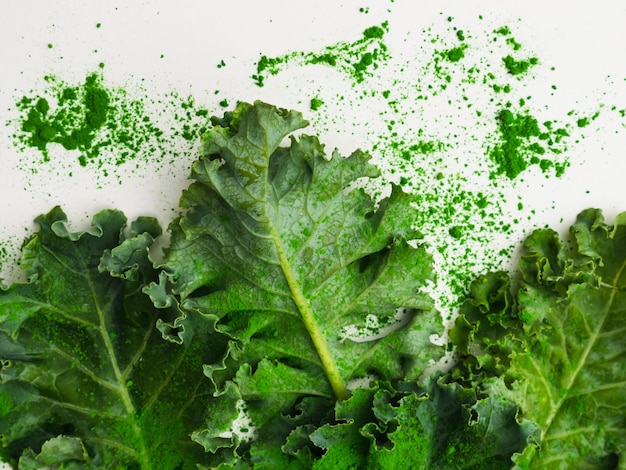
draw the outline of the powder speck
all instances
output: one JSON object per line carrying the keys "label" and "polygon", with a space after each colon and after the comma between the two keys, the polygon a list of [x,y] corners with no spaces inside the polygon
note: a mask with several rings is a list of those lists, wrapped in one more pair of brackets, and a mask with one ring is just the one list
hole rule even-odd
{"label": "powder speck", "polygon": [[312,98],[310,104],[310,109],[316,111],[320,109],[320,108],[324,103],[322,100],[316,97],[317,98]]}

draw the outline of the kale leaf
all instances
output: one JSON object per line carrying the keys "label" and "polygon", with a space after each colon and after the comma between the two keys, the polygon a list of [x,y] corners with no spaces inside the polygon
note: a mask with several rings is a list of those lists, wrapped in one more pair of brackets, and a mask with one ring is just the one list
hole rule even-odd
{"label": "kale leaf", "polygon": [[554,230],[536,230],[525,242],[525,251],[520,260],[521,279],[516,289],[511,289],[511,280],[506,273],[491,273],[478,279],[472,287],[472,295],[466,302],[451,334],[464,358],[453,374],[459,382],[480,387],[484,393],[511,401],[520,407],[519,417],[533,422],[538,426],[537,443],[529,446],[513,459],[520,468],[623,468],[626,448],[626,343],[624,336],[626,329],[626,213],[620,214],[612,227],[606,224],[599,209],[588,209],[580,214],[571,229],[573,247],[566,246]]}
{"label": "kale leaf", "polygon": [[[170,226],[171,242],[162,265],[167,277],[149,290],[155,300],[175,296],[184,312],[201,313],[227,341],[222,359],[204,367],[213,382],[216,396],[244,401],[259,438],[252,445],[251,456],[264,440],[280,448],[297,421],[288,416],[304,397],[315,397],[332,410],[333,402],[349,397],[346,382],[370,374],[388,380],[417,379],[431,361],[439,358],[444,350],[430,341],[430,335],[442,333],[441,319],[425,289],[433,278],[432,259],[423,245],[411,246],[409,242],[420,237],[411,225],[409,197],[396,187],[388,198],[376,204],[364,190],[352,187],[360,178],[376,178],[380,173],[360,150],[345,158],[335,152],[328,158],[317,138],[305,135],[296,138],[292,133],[307,124],[300,114],[258,102],[253,105],[244,103],[223,117],[203,139],[201,157],[192,168],[193,182],[180,199],[185,213]],[[216,413],[207,422],[193,437],[211,451],[229,445],[222,436],[237,415],[231,404],[232,416]],[[375,339],[350,336],[353,329],[381,336]],[[171,324],[172,329],[185,327],[184,315]],[[397,320],[398,307],[404,308],[404,318]],[[285,428],[280,438],[275,430]]]}
{"label": "kale leaf", "polygon": [[28,281],[0,289],[0,435],[2,439],[2,457],[24,469],[63,464],[63,468],[193,468],[205,459],[203,448],[189,440],[188,436],[204,415],[208,396],[201,365],[212,357],[201,340],[191,341],[191,337],[204,335],[204,321],[194,331],[190,326],[185,333],[187,340],[183,345],[163,340],[156,327],[157,320],[177,316],[172,310],[156,309],[141,289],[155,275],[147,251],[161,230],[154,219],[142,218],[132,224],[129,239],[124,236],[126,218],[119,211],[105,211],[95,215],[92,228],[80,233],[69,232],[65,213],[56,208],[36,220],[40,228],[23,246],[21,263]]}

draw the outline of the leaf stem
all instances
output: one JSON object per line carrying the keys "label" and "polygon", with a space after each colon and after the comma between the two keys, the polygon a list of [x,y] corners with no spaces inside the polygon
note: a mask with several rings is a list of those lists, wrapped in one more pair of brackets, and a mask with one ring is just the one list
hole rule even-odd
{"label": "leaf stem", "polygon": [[293,300],[301,315],[304,324],[309,334],[320,359],[324,370],[335,396],[339,400],[345,399],[350,395],[342,379],[331,353],[327,343],[317,323],[309,303],[305,297],[296,279],[283,247],[280,239],[274,227],[272,225],[272,234],[281,266],[292,295]]}

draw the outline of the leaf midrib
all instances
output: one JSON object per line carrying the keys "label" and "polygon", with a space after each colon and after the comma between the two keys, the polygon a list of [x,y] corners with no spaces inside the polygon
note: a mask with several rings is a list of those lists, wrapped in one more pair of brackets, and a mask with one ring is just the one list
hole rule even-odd
{"label": "leaf midrib", "polygon": [[[280,235],[280,210],[275,210],[276,220],[269,214],[270,203],[268,199],[270,182],[267,172],[264,178],[264,200],[259,202],[263,205],[269,230],[269,234],[274,243],[280,266],[291,294],[291,298],[300,314],[302,320],[321,362],[324,371],[335,396],[339,401],[347,398],[349,394],[323,334],[320,329],[312,309],[299,284],[283,245]],[[267,164],[265,170],[269,167],[270,153],[267,138],[264,153]]]}
{"label": "leaf midrib", "polygon": [[274,241],[282,270],[291,293],[292,299],[296,307],[300,314],[305,327],[312,341],[316,351],[321,361],[324,371],[336,397],[339,400],[347,398],[349,394],[340,374],[331,352],[327,344],[326,340],[319,327],[309,303],[305,297],[288,260],[278,233],[274,225],[270,224],[271,231]]}
{"label": "leaf midrib", "polygon": [[[101,336],[105,346],[106,353],[114,373],[118,386],[115,387],[121,399],[137,441],[140,444],[139,449],[132,449],[123,443],[119,443],[119,448],[131,450],[142,469],[150,470],[151,466],[150,461],[150,457],[142,431],[136,419],[136,415],[137,411],[133,402],[127,385],[126,384],[125,373],[121,370],[114,347],[107,329],[106,320],[105,307],[100,304],[96,287],[89,266],[85,263],[85,259],[78,250],[76,244],[72,243],[72,248],[75,253],[75,257],[79,262],[80,270],[80,274],[86,281],[97,315],[99,325],[96,326]],[[62,266],[67,265],[55,256]]]}

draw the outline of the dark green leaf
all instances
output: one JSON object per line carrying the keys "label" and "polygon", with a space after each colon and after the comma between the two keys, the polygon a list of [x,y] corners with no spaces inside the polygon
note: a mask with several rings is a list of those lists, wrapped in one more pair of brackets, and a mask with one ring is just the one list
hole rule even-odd
{"label": "dark green leaf", "polygon": [[[515,292],[516,302],[502,301],[509,298],[506,275],[491,275],[478,281],[492,286],[485,291],[475,287],[452,334],[458,341],[464,360],[455,373],[457,379],[465,379],[480,369],[483,378],[501,376],[503,380],[489,380],[482,392],[512,401],[520,407],[520,416],[537,424],[539,445],[530,445],[515,459],[520,468],[620,468],[624,465],[626,448],[626,314],[626,214],[619,214],[613,226],[606,225],[599,210],[590,209],[581,213],[572,228],[573,248],[568,250],[552,230],[538,230],[525,243],[526,250],[520,262],[523,280]],[[489,303],[488,298],[501,300]]]}
{"label": "dark green leaf", "polygon": [[[199,317],[195,322],[188,318],[185,334],[188,340],[182,345],[163,340],[156,327],[157,320],[167,320],[181,315],[175,308],[157,310],[140,288],[150,280],[148,249],[158,232],[155,220],[143,219],[133,224],[131,238],[124,239],[125,216],[118,211],[104,211],[94,217],[93,226],[85,232],[73,233],[68,229],[65,215],[57,208],[36,220],[41,229],[23,246],[22,265],[28,280],[0,290],[0,430],[5,455],[22,468],[62,465],[66,468],[116,469],[121,468],[192,468],[204,459],[203,449],[187,437],[202,421],[205,411],[208,381],[202,374],[202,364],[213,357],[203,341],[191,341],[192,336],[204,336],[210,324]],[[113,269],[118,277],[112,277],[106,269]]]}
{"label": "dark green leaf", "polygon": [[[193,183],[183,195],[180,205],[188,211],[169,228],[173,238],[162,265],[171,283],[157,282],[147,290],[159,305],[167,305],[170,294],[178,297],[184,311],[198,312],[215,325],[217,340],[225,345],[222,359],[204,367],[219,394],[235,383],[261,436],[272,432],[269,427],[290,413],[302,397],[321,397],[330,407],[335,400],[347,398],[346,381],[370,374],[386,379],[417,379],[431,360],[439,359],[443,349],[431,343],[430,335],[442,332],[441,320],[424,288],[433,280],[432,259],[423,246],[413,247],[408,242],[418,237],[411,224],[409,198],[397,187],[378,206],[362,189],[352,188],[361,177],[376,178],[380,172],[368,162],[369,156],[357,150],[346,159],[335,152],[329,159],[317,138],[304,135],[297,138],[291,134],[307,124],[299,113],[259,103],[240,105],[233,113],[225,116],[203,139],[202,158],[193,165]],[[218,435],[210,419],[201,434],[209,441]],[[295,428],[286,427],[281,446]],[[396,319],[399,307],[405,309],[402,321]],[[358,337],[359,330],[372,338]]]}

